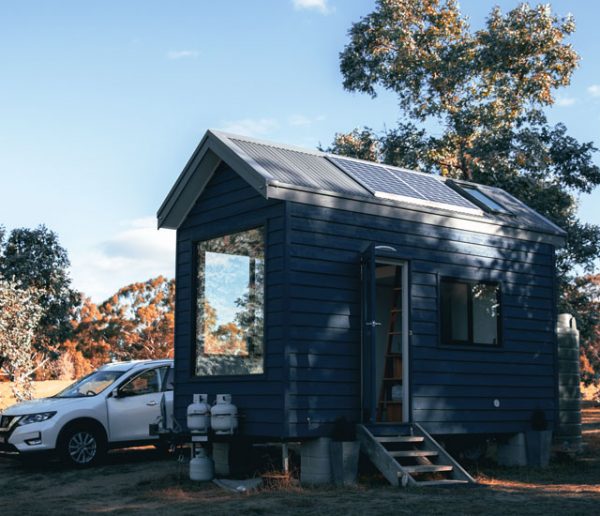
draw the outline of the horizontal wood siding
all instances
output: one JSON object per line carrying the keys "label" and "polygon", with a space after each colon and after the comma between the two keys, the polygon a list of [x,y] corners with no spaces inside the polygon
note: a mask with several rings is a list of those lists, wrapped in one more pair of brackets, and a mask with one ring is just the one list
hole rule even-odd
{"label": "horizontal wood siding", "polygon": [[[240,431],[246,435],[277,438],[283,436],[283,402],[284,349],[283,330],[284,318],[281,312],[284,276],[282,272],[285,252],[285,230],[284,207],[282,201],[267,201],[226,165],[222,163],[177,233],[175,366],[176,370],[175,395],[175,414],[178,421],[185,425],[187,407],[191,402],[193,393],[208,393],[211,403],[217,393],[231,393],[240,413]],[[192,359],[194,342],[194,305],[195,293],[193,288],[195,243],[199,241],[265,224],[267,229],[266,244],[265,375],[238,377],[194,377]]]}
{"label": "horizontal wood siding", "polygon": [[[359,255],[371,243],[393,246],[401,259],[410,261],[411,374],[412,418],[433,433],[517,432],[527,429],[532,411],[538,408],[545,410],[550,421],[555,418],[554,291],[553,279],[554,249],[550,245],[476,233],[330,208],[290,203],[290,269],[289,412],[288,419],[290,435],[301,437],[327,432],[338,416],[357,422],[360,417],[360,313],[361,307]],[[451,347],[439,342],[438,286],[440,276],[500,282],[502,294],[503,342],[501,347]]]}

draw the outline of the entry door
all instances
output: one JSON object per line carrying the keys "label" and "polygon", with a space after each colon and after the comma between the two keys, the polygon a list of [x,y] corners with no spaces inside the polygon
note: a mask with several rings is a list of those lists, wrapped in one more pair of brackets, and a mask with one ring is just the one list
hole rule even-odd
{"label": "entry door", "polygon": [[362,412],[363,422],[374,422],[376,415],[376,392],[375,387],[376,368],[375,355],[377,340],[377,325],[382,324],[376,320],[376,294],[375,271],[376,263],[373,248],[371,247],[362,255],[361,264],[362,296],[362,338],[361,361],[361,376]]}
{"label": "entry door", "polygon": [[408,341],[408,274],[406,262],[400,261],[377,255],[374,249],[363,256],[362,265],[363,297],[363,337],[362,364],[363,420],[372,423],[384,423],[405,422],[409,420]]}

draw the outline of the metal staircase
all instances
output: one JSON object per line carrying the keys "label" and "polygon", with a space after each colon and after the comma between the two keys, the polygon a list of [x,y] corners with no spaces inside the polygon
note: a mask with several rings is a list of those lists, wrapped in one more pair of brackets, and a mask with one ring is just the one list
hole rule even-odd
{"label": "metal staircase", "polygon": [[357,430],[357,435],[361,445],[361,449],[392,485],[397,486],[433,486],[440,487],[454,485],[462,485],[475,484],[475,480],[417,423],[388,425],[374,425],[370,426],[358,425]]}

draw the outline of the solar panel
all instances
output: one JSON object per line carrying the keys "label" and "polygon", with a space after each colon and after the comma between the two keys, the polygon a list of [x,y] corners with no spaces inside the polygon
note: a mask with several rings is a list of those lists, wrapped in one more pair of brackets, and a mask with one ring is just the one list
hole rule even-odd
{"label": "solar panel", "polygon": [[409,197],[422,198],[416,191],[399,178],[391,174],[387,168],[370,164],[364,162],[334,158],[330,158],[331,161],[374,194],[378,191],[385,191],[399,195]]}
{"label": "solar panel", "polygon": [[447,209],[471,214],[482,215],[482,211],[475,205],[456,192],[435,176],[418,172],[412,172],[392,167],[333,156],[328,156],[328,159],[351,177],[370,191],[374,196],[399,201]]}
{"label": "solar panel", "polygon": [[432,175],[416,172],[411,172],[399,169],[394,169],[388,168],[388,170],[411,186],[423,195],[426,200],[469,208],[478,208],[476,206],[447,185],[441,180]]}

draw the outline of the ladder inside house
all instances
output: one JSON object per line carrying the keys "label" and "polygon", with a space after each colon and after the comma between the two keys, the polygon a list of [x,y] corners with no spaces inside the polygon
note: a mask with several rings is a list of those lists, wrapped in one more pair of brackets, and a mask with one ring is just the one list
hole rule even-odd
{"label": "ladder inside house", "polygon": [[357,434],[363,452],[393,486],[425,486],[439,487],[443,486],[476,484],[475,480],[446,452],[442,446],[417,423],[407,423],[396,425],[358,425]]}
{"label": "ladder inside house", "polygon": [[402,407],[403,393],[403,358],[402,353],[403,345],[403,298],[402,267],[396,267],[392,289],[392,294],[390,315],[383,366],[383,377],[381,383],[376,415],[376,422],[401,422],[403,413]]}

